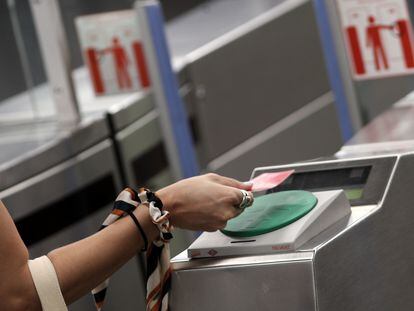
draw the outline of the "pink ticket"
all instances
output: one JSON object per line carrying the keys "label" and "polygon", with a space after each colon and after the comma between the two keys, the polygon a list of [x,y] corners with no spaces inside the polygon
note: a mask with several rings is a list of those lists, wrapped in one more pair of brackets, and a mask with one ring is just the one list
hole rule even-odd
{"label": "pink ticket", "polygon": [[258,176],[251,180],[249,181],[253,184],[252,191],[264,191],[275,187],[284,182],[294,171],[295,170],[289,170],[287,171],[278,172],[270,173],[264,173]]}

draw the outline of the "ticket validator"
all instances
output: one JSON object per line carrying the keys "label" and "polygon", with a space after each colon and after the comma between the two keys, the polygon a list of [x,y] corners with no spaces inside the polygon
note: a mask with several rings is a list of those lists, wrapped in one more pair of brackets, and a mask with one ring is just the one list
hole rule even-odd
{"label": "ticket validator", "polygon": [[[331,158],[291,165],[257,168],[253,171],[252,178],[264,173],[295,169],[294,173],[280,185],[255,198],[255,204],[239,216],[248,215],[243,221],[230,221],[224,230],[211,233],[203,233],[188,249],[172,260],[174,268],[170,301],[171,310],[281,310],[285,311],[380,310],[410,310],[414,308],[414,251],[410,244],[414,238],[414,193],[411,189],[414,179],[414,153],[346,158]],[[258,203],[267,208],[254,210]]]}

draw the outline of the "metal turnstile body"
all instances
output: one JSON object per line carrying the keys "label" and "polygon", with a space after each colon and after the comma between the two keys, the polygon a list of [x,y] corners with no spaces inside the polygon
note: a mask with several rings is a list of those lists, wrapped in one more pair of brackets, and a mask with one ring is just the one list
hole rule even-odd
{"label": "metal turnstile body", "polygon": [[[25,243],[28,247],[31,259],[46,254],[53,249],[76,241],[95,233],[112,208],[113,201],[121,187],[112,141],[108,139],[109,131],[104,118],[99,118],[84,127],[80,126],[62,134],[52,131],[49,126],[45,132],[35,130],[42,125],[36,125],[25,135],[9,135],[7,143],[8,151],[16,153],[15,161],[5,161],[0,167],[3,176],[7,177],[0,180],[0,198],[8,209]],[[105,309],[110,310],[118,310],[121,305],[123,310],[145,310],[145,287],[143,283],[143,276],[136,258],[134,258],[112,276]],[[92,296],[87,295],[69,306],[69,310],[77,311],[96,310]],[[40,146],[23,156],[18,156],[20,147],[33,148],[34,143]],[[12,129],[7,134],[13,134]]]}
{"label": "metal turnstile body", "polygon": [[374,119],[363,128],[336,153],[336,157],[349,157],[359,155],[374,155],[399,152],[400,153],[414,151],[414,92],[410,94],[398,101],[390,108],[382,113]]}
{"label": "metal turnstile body", "polygon": [[303,160],[332,154],[342,145],[342,141],[335,108],[335,102],[327,76],[314,8],[312,1],[260,0],[241,0],[237,1],[211,1],[170,22],[167,27],[172,54],[177,64],[183,64],[183,85],[187,85],[191,95],[189,99],[199,143],[200,165],[211,171],[245,180],[254,167]]}
{"label": "metal turnstile body", "polygon": [[[229,257],[214,257],[216,253],[212,251],[210,258],[189,258],[186,251],[172,260],[174,268],[170,306],[172,310],[258,310],[279,310],[294,311],[313,310],[324,311],[411,310],[414,306],[414,297],[411,292],[414,285],[412,274],[414,270],[414,251],[406,244],[414,238],[414,211],[412,207],[414,196],[410,188],[413,182],[414,154],[408,154],[337,159],[333,158],[319,161],[255,169],[253,176],[266,172],[280,171],[295,168],[295,173],[278,188],[279,190],[300,189],[319,191],[343,189],[351,204],[351,214],[334,223],[325,230],[313,236],[295,250],[280,252],[277,248],[246,255],[233,254]],[[248,250],[254,243],[255,237],[238,238],[238,243]],[[272,233],[277,238],[277,230]],[[193,244],[188,250],[191,254]]]}

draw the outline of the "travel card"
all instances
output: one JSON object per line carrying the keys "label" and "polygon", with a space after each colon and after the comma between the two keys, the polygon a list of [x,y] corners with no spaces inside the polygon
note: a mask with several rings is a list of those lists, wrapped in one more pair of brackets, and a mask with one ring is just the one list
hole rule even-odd
{"label": "travel card", "polygon": [[265,191],[273,188],[279,185],[285,181],[294,171],[295,170],[290,170],[286,171],[277,172],[269,173],[264,173],[256,177],[248,182],[253,183],[252,190],[254,192]]}

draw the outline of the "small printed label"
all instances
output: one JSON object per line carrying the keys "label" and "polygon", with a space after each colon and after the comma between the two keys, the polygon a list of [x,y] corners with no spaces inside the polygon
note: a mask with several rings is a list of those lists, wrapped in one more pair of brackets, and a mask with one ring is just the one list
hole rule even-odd
{"label": "small printed label", "polygon": [[212,249],[208,251],[208,254],[213,257],[217,255],[218,252],[216,250]]}
{"label": "small printed label", "polygon": [[193,258],[196,257],[200,256],[201,255],[200,251],[189,251],[189,257]]}
{"label": "small printed label", "polygon": [[273,247],[272,245],[272,250],[279,251],[284,251],[289,250],[291,249],[290,245],[274,245]]}

